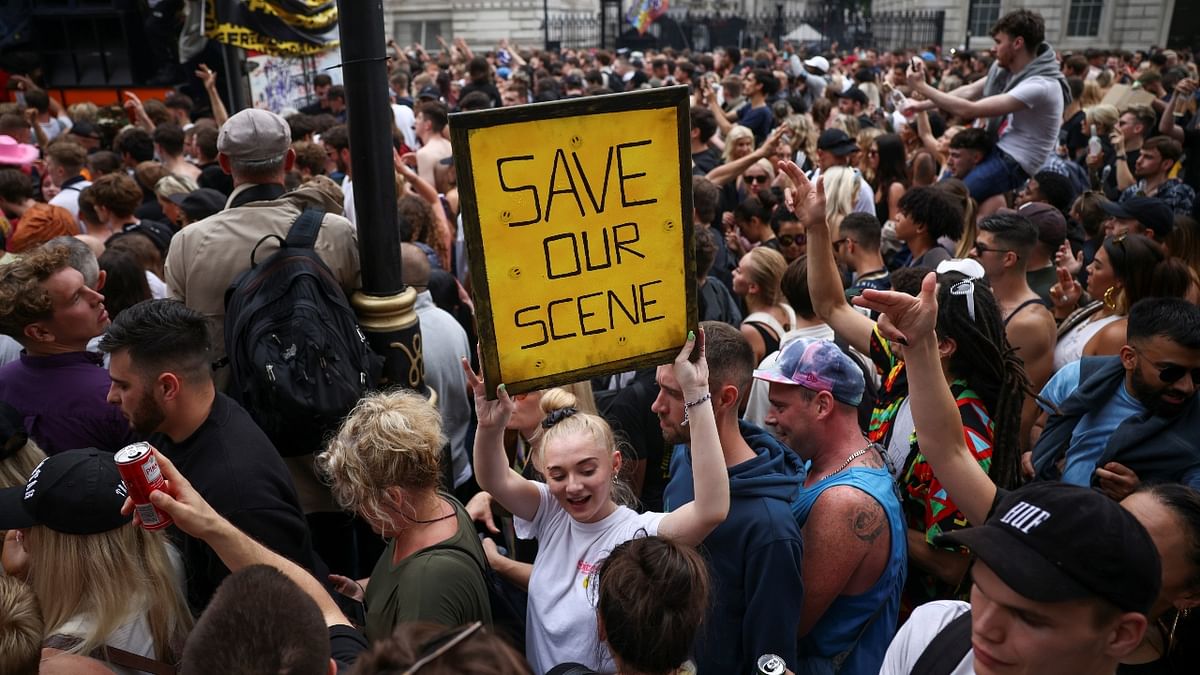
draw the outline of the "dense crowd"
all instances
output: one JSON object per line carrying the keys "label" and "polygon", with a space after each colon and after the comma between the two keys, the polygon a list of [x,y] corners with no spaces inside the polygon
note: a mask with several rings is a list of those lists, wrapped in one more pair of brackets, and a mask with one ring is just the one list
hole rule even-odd
{"label": "dense crowd", "polygon": [[[312,104],[298,110],[225,110],[206,66],[195,73],[207,95],[64,108],[40,87],[40,71],[8,72],[8,102],[0,104],[0,442],[0,673],[619,673],[623,675],[766,673],[1186,673],[1200,664],[1194,608],[1200,604],[1200,201],[1198,66],[1187,51],[1056,53],[1038,13],[1018,9],[999,18],[992,50],[808,51],[787,45],[697,53],[523,49],[506,41],[483,53],[458,38],[435,53],[389,43],[392,138],[403,282],[415,290],[427,397],[400,388],[366,392],[320,435],[308,420],[255,399],[235,366],[251,338],[227,294],[282,243],[314,249],[329,294],[347,298],[362,284],[345,88],[317,74]],[[676,85],[689,87],[696,298],[701,323],[671,364],[532,392],[487,391],[477,366],[478,328],[450,139],[453,113]],[[135,441],[148,441],[166,486],[135,506],[113,455]],[[268,378],[330,378],[331,351],[309,358],[293,348],[264,370]],[[285,322],[301,309],[277,302]]]}

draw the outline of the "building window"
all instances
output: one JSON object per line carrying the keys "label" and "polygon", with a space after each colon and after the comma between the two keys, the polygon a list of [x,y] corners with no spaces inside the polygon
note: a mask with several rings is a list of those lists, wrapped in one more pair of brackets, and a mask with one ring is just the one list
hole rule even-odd
{"label": "building window", "polygon": [[1071,37],[1098,37],[1103,4],[1103,0],[1071,0],[1067,28],[1067,35]]}
{"label": "building window", "polygon": [[450,19],[411,20],[395,20],[393,33],[395,41],[403,47],[407,47],[414,43],[418,43],[431,52],[442,49],[437,40],[439,35],[450,35]]}
{"label": "building window", "polygon": [[970,36],[989,36],[992,27],[1000,17],[1001,0],[976,0],[972,5],[968,21]]}

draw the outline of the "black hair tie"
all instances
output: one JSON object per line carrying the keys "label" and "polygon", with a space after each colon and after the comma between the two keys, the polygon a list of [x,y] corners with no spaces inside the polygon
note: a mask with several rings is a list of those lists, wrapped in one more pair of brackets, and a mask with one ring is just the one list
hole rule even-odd
{"label": "black hair tie", "polygon": [[566,407],[554,411],[547,415],[543,420],[541,424],[544,429],[549,429],[564,420],[576,414],[579,411],[573,407]]}

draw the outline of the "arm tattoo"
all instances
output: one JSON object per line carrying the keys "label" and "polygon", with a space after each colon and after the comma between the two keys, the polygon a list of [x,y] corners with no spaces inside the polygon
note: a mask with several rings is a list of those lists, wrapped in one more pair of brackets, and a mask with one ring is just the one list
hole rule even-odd
{"label": "arm tattoo", "polygon": [[852,517],[850,525],[856,537],[865,542],[872,543],[887,530],[888,523],[887,518],[878,504],[872,499],[869,506],[859,509]]}

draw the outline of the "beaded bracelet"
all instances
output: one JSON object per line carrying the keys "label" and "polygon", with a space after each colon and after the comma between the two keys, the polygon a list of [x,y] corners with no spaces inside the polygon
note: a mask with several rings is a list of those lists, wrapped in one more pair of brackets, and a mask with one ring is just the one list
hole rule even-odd
{"label": "beaded bracelet", "polygon": [[706,392],[704,395],[692,402],[685,402],[684,409],[684,418],[680,426],[687,426],[689,423],[689,418],[688,411],[693,407],[701,404],[707,401],[711,400],[711,392]]}

